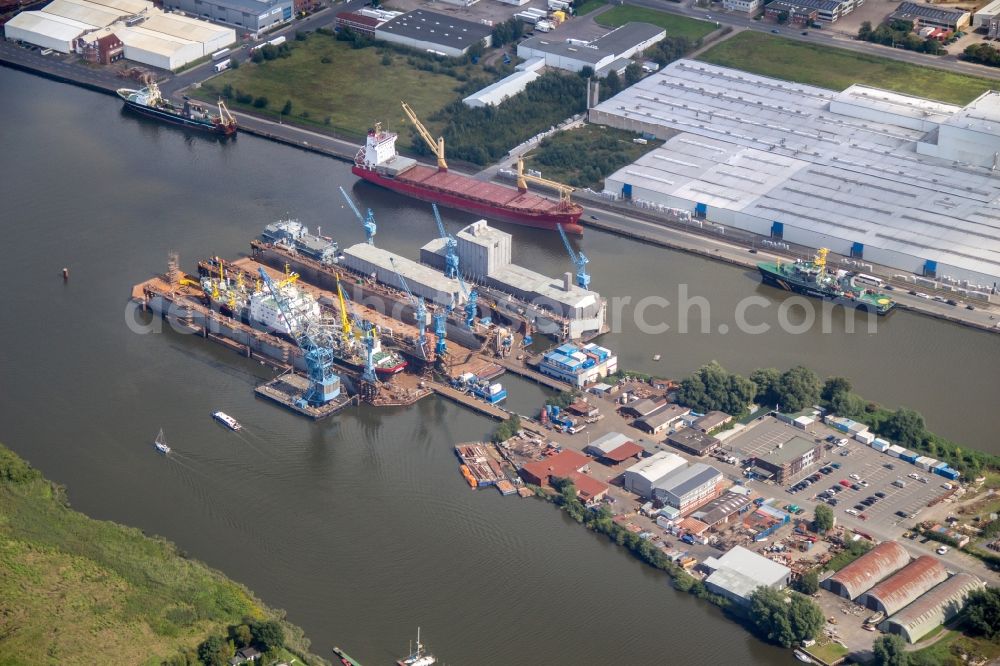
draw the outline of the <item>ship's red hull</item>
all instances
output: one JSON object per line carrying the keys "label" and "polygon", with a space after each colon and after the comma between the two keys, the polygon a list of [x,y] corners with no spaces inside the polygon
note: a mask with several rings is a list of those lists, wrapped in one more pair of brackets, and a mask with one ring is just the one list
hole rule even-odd
{"label": "ship's red hull", "polygon": [[[373,170],[354,165],[351,171],[357,176],[375,184],[420,200],[434,203],[493,219],[512,223],[555,231],[557,223],[563,226],[564,231],[571,234],[582,235],[583,227],[578,223],[583,210],[577,203],[564,207],[548,200],[551,210],[518,209],[498,201],[494,202],[467,196],[461,187],[452,187],[447,190],[440,187],[432,188],[406,177],[411,170],[406,171],[394,178],[385,176]],[[484,187],[484,182],[449,172],[448,177],[452,184],[456,181],[467,188]],[[429,167],[415,166],[412,171],[425,170]],[[491,183],[489,187],[500,187]]]}

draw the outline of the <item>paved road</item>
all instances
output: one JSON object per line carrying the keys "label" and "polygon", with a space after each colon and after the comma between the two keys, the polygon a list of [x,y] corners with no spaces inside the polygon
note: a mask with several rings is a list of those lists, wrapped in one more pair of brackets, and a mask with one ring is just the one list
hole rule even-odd
{"label": "paved road", "polygon": [[694,7],[687,3],[664,2],[660,0],[628,0],[627,4],[678,14],[704,20],[710,20],[721,24],[769,33],[777,30],[782,37],[889,58],[918,65],[931,67],[993,79],[1000,79],[1000,70],[959,60],[956,56],[931,56],[855,40],[828,28],[818,30],[812,29],[804,30],[787,26],[779,26],[761,21],[755,21],[739,15]]}

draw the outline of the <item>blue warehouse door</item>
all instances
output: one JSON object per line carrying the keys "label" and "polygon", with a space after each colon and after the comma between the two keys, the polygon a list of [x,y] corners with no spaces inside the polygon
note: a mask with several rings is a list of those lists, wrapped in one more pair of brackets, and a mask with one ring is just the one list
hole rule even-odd
{"label": "blue warehouse door", "polygon": [[625,183],[622,187],[622,197],[627,199],[631,199],[632,195],[632,184]]}
{"label": "blue warehouse door", "polygon": [[771,238],[782,239],[783,237],[783,223],[778,222],[774,221],[771,228]]}
{"label": "blue warehouse door", "polygon": [[283,16],[283,20],[290,20],[292,17],[292,8],[293,7],[289,6],[284,7],[282,12]]}
{"label": "blue warehouse door", "polygon": [[858,242],[854,242],[851,249],[851,257],[855,259],[862,259],[864,252],[864,248],[863,244]]}
{"label": "blue warehouse door", "polygon": [[695,215],[699,217],[703,217],[707,216],[707,204],[703,203],[696,203],[695,210]]}
{"label": "blue warehouse door", "polygon": [[936,277],[937,269],[937,265],[936,261],[930,260],[926,260],[923,271],[923,275],[926,277]]}

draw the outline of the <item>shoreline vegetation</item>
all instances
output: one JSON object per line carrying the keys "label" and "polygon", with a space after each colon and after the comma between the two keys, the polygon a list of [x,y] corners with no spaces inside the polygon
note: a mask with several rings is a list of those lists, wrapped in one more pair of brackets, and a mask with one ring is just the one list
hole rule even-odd
{"label": "shoreline vegetation", "polygon": [[50,481],[11,450],[0,444],[0,572],[0,614],[4,619],[0,640],[0,665],[41,664],[131,664],[179,666],[208,664],[224,666],[239,647],[254,647],[264,656],[257,665],[294,660],[309,665],[329,663],[311,653],[303,631],[285,620],[285,612],[268,607],[246,587],[194,559],[163,538],[146,536],[141,530],[91,518],[69,507],[65,488]]}
{"label": "shoreline vegetation", "polygon": [[[962,448],[953,442],[928,431],[919,412],[902,407],[892,410],[859,397],[846,377],[832,376],[823,381],[809,368],[797,366],[783,372],[773,368],[757,369],[747,378],[727,371],[713,360],[680,381],[675,398],[678,403],[700,411],[721,410],[733,414],[736,420],[747,417],[751,403],[759,407],[754,413],[759,414],[780,404],[786,412],[795,412],[817,405],[869,425],[875,432],[916,450],[939,457],[967,476],[1000,471],[1000,456]],[[572,480],[553,478],[552,489],[529,485],[536,497],[553,504],[577,523],[625,548],[637,559],[670,576],[672,588],[710,602],[762,640],[788,648],[819,637],[825,623],[820,606],[793,587],[779,592],[761,589],[752,594],[750,608],[745,609],[710,591],[701,580],[673,561],[650,540],[645,539],[618,523],[607,505],[586,506],[579,500]],[[859,540],[851,543],[824,566],[823,570],[837,571],[867,552],[872,545]],[[929,664],[940,657],[940,650],[932,644],[909,653],[911,666]],[[517,433],[521,422],[516,417],[499,424],[492,441],[502,441]],[[989,647],[962,633],[949,630],[955,635],[947,641],[984,649]],[[625,378],[650,379],[650,375],[621,369],[610,380]],[[565,391],[548,402],[555,404],[565,404],[573,399],[575,392]],[[996,570],[1000,565],[994,558],[980,558]],[[842,646],[823,643],[841,655]]]}

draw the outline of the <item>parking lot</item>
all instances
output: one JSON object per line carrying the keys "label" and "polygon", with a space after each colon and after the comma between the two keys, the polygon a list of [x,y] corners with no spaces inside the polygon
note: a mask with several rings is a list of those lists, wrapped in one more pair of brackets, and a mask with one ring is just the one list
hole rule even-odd
{"label": "parking lot", "polygon": [[[887,529],[910,526],[928,504],[947,492],[942,486],[946,480],[899,459],[893,458],[854,440],[849,440],[845,446],[838,446],[832,442],[825,442],[822,460],[797,474],[780,487],[772,483],[750,482],[764,492],[777,493],[779,497],[786,496],[790,502],[809,508],[825,498],[816,498],[823,493],[832,494],[834,503],[829,502],[839,523],[862,529],[866,526]],[[765,453],[795,436],[843,439],[845,435],[820,423],[813,424],[806,431],[770,418],[758,422],[749,431],[726,442],[726,447],[735,455],[744,459]],[[792,487],[818,474],[819,479],[792,493]],[[927,481],[921,482],[907,475],[915,474]],[[898,480],[905,485],[901,487],[892,484]],[[827,493],[833,486],[840,490]]]}

